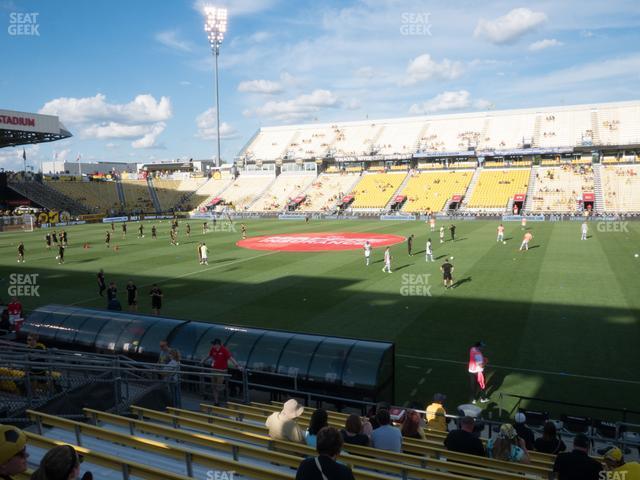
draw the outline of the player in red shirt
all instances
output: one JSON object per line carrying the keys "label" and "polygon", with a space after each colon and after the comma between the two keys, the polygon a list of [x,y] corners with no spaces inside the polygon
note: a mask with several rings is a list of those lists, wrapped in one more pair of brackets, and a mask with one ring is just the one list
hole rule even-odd
{"label": "player in red shirt", "polygon": [[486,386],[484,374],[484,369],[489,360],[484,356],[483,351],[485,345],[484,342],[478,341],[469,349],[469,360],[468,367],[470,386],[472,398],[472,403],[475,404],[480,396],[480,402],[483,403],[490,401],[486,396]]}
{"label": "player in red shirt", "polygon": [[22,306],[20,302],[16,297],[12,297],[11,302],[7,306],[9,317],[10,323],[14,326],[16,321],[22,318]]}
{"label": "player in red shirt", "polygon": [[[205,361],[211,359],[211,366],[213,370],[216,370],[216,373],[227,373],[228,369],[228,362],[231,361],[237,369],[241,370],[242,368],[238,362],[233,357],[231,353],[222,343],[220,339],[216,338],[211,342],[212,346]],[[219,405],[219,396],[220,392],[224,387],[226,377],[219,375],[214,375],[212,378],[212,382],[214,402],[215,405]]]}

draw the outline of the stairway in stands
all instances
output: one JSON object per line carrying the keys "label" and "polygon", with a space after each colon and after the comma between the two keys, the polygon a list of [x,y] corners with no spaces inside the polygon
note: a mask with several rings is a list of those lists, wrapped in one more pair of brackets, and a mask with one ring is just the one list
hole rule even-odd
{"label": "stairway in stands", "polygon": [[152,201],[155,210],[158,214],[162,212],[162,207],[161,205],[154,186],[152,178],[149,175],[146,180],[147,180],[147,184],[149,191],[150,197]]}
{"label": "stairway in stands", "polygon": [[604,211],[604,196],[603,192],[601,172],[602,164],[593,164],[594,180],[594,191],[595,195],[594,210],[596,213],[600,213]]}
{"label": "stairway in stands", "polygon": [[127,207],[126,206],[126,199],[123,187],[120,179],[116,177],[116,189],[119,201],[123,208]]}
{"label": "stairway in stands", "polygon": [[460,209],[465,209],[472,195],[474,189],[478,181],[480,175],[482,171],[483,167],[477,167],[474,172],[474,173],[465,193],[463,200],[460,206]]}
{"label": "stairway in stands", "polygon": [[601,140],[600,139],[599,122],[598,111],[594,109],[591,113],[592,141],[593,145],[599,145]]}
{"label": "stairway in stands", "polygon": [[540,166],[533,166],[530,174],[528,187],[526,196],[526,200],[523,209],[523,213],[529,213],[533,205],[533,195],[535,190],[535,186]]}
{"label": "stairway in stands", "polygon": [[411,177],[411,175],[407,174],[402,182],[398,188],[391,197],[387,204],[386,203],[385,210],[388,210],[387,211],[391,209],[391,205],[394,203],[396,196],[400,194],[405,187]]}
{"label": "stairway in stands", "polygon": [[57,190],[43,183],[35,181],[22,181],[18,182],[9,182],[8,187],[23,196],[31,200],[35,203],[45,208],[53,210],[66,211],[73,215],[79,215],[87,213],[90,209],[81,203],[63,194]]}

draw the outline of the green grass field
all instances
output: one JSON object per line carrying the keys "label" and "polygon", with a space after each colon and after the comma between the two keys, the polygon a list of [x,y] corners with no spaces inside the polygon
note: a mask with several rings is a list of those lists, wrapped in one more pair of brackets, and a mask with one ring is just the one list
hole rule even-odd
{"label": "green grass field", "polygon": [[[159,222],[159,240],[150,239],[151,222],[145,223],[146,239],[137,239],[137,224],[130,222],[128,239],[121,240],[119,224],[113,239],[120,247],[119,253],[104,247],[105,224],[68,227],[70,245],[64,265],[57,265],[54,249],[46,251],[42,232],[0,235],[0,296],[6,297],[10,273],[39,273],[39,297],[21,299],[28,310],[51,302],[104,308],[104,300],[97,295],[96,272],[103,267],[108,281],[117,281],[123,306],[125,281],[133,278],[141,292],[140,312],[149,314],[148,287],[157,281],[165,293],[163,315],[187,319],[392,341],[396,342],[396,400],[400,403],[409,400],[427,401],[436,390],[447,394],[449,407],[468,402],[466,364],[468,346],[479,339],[485,340],[492,368],[488,369],[492,402],[486,408],[495,409],[499,392],[630,409],[636,408],[640,387],[638,343],[640,338],[640,257],[640,223],[629,223],[627,232],[599,231],[592,222],[589,241],[580,241],[580,222],[528,224],[534,236],[530,252],[517,252],[523,233],[518,223],[506,223],[507,245],[495,243],[496,221],[457,222],[457,241],[441,244],[422,222],[334,221],[289,222],[264,219],[247,222],[249,236],[295,232],[346,231],[416,235],[414,249],[418,254],[409,258],[405,243],[392,247],[394,274],[382,274],[382,249],[375,249],[372,266],[365,267],[362,251],[307,253],[253,251],[234,246],[240,235],[232,231],[213,231],[205,236],[210,249],[208,266],[199,266],[195,246],[202,239],[201,222],[192,221],[192,239],[185,239],[182,221],[179,247],[168,245],[169,221]],[[427,274],[431,296],[402,296],[403,285],[417,278],[405,274]],[[443,289],[439,268],[445,256],[454,256],[454,277],[460,284],[453,290]],[[424,246],[427,236],[432,235],[437,263],[425,263]],[[16,245],[24,240],[28,259],[24,265],[16,263]],[[86,240],[92,245],[88,251],[81,247]],[[506,400],[504,406],[513,406],[514,400]]]}

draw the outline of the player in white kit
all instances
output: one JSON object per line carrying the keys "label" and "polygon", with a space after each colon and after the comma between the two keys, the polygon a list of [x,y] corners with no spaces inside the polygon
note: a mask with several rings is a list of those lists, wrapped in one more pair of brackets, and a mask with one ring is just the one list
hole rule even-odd
{"label": "player in white kit", "polygon": [[433,232],[435,231],[435,218],[432,216],[429,220],[430,227],[430,231]]}
{"label": "player in white kit", "polygon": [[440,243],[444,243],[444,241],[445,231],[443,226],[441,226],[439,231]]}
{"label": "player in white kit", "polygon": [[206,265],[208,265],[208,248],[204,242],[203,242],[200,248],[201,264]]}
{"label": "player in white kit", "polygon": [[426,246],[426,261],[429,262],[434,262],[433,256],[432,243],[430,237],[427,241]]}
{"label": "player in white kit", "polygon": [[505,241],[504,240],[504,226],[501,224],[500,224],[497,229],[497,242]]}
{"label": "player in white kit", "polygon": [[391,268],[391,259],[390,248],[386,247],[384,254],[384,266],[382,270],[384,272],[392,273]]}
{"label": "player in white kit", "polygon": [[587,222],[586,221],[582,223],[581,230],[581,240],[587,240],[588,228]]}
{"label": "player in white kit", "polygon": [[366,267],[370,265],[371,248],[371,245],[369,241],[365,241],[364,247],[364,251]]}

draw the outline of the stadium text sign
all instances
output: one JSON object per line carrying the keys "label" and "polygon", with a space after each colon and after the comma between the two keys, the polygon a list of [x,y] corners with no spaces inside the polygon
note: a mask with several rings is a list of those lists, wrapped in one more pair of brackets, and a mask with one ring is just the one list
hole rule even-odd
{"label": "stadium text sign", "polygon": [[329,232],[327,233],[306,233],[260,236],[238,241],[235,245],[245,248],[257,250],[264,250],[308,252],[351,250],[362,249],[367,240],[373,248],[394,245],[405,241],[405,237],[396,235],[343,232]]}
{"label": "stadium text sign", "polygon": [[35,273],[29,274],[24,274],[12,273],[9,278],[10,284],[8,288],[8,295],[14,297],[23,296],[39,296],[39,285],[37,285],[37,281],[39,274]]}

